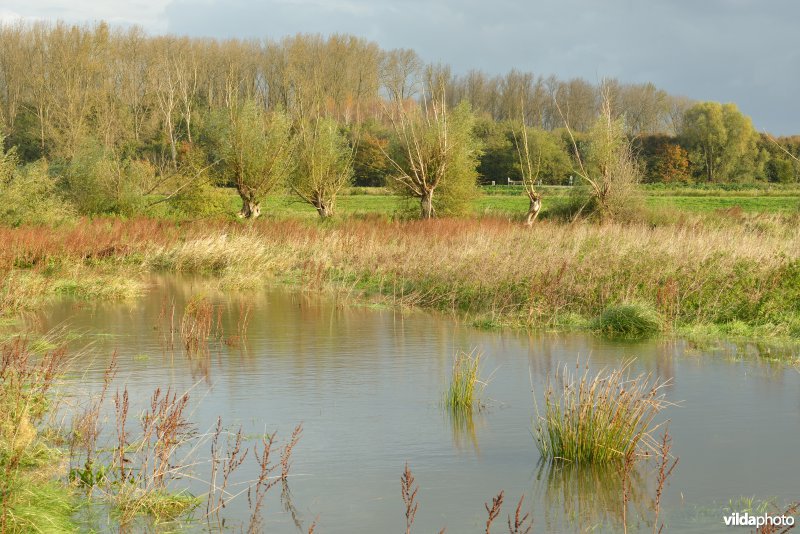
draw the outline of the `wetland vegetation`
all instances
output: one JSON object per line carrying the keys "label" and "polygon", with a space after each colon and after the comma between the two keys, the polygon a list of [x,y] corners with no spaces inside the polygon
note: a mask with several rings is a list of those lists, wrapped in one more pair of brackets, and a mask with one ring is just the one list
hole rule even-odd
{"label": "wetland vegetation", "polygon": [[[798,428],[774,428],[798,417],[784,393],[795,385],[800,327],[800,140],[758,133],[735,105],[688,101],[646,84],[545,80],[512,70],[506,77],[454,76],[442,65],[424,65],[412,50],[383,50],[361,38],[299,35],[276,42],[149,37],[137,29],[35,23],[0,26],[0,330],[0,533],[94,531],[242,530],[348,531],[386,527],[386,467],[400,471],[406,532],[422,527],[529,533],[541,517],[546,530],[651,530],[711,521],[664,495],[678,462],[662,411],[678,434],[704,453],[684,448],[682,458],[697,471],[711,454],[729,460],[713,468],[720,484],[706,489],[722,499],[746,457],[692,437],[707,425],[734,444],[719,406],[707,400],[709,388],[778,436],[774,443],[738,435],[750,447],[773,445],[773,455],[785,462]],[[796,498],[794,480],[772,470],[781,510]],[[704,354],[696,370],[690,353],[734,341],[732,362]],[[407,456],[417,456],[422,470],[446,496],[420,488]],[[730,395],[725,380],[741,380],[738,364],[759,383],[739,382],[745,401]],[[571,371],[565,364],[596,349],[605,354]],[[487,364],[497,364],[499,387],[488,396]],[[675,411],[683,393],[702,419]],[[308,442],[313,460],[295,468],[294,456]],[[82,343],[87,332],[63,330],[82,319],[96,342]],[[755,345],[759,356],[743,361],[740,348]],[[364,479],[353,485],[353,470],[364,465]],[[678,480],[701,487],[706,482],[690,475]],[[676,366],[690,386],[676,385]],[[504,508],[506,491],[521,496]],[[214,399],[207,411],[195,398]],[[632,349],[649,356],[626,360]],[[694,496],[716,513],[720,507]]]}

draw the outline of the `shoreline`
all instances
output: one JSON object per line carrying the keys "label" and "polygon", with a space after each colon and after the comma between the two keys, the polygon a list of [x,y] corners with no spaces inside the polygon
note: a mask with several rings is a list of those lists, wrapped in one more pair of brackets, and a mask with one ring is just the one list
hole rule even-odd
{"label": "shoreline", "polygon": [[[462,323],[485,329],[502,328],[525,331],[596,331],[593,321],[612,306],[638,302],[657,315],[659,330],[640,337],[663,336],[706,344],[722,343],[764,345],[771,350],[797,351],[800,341],[800,257],[790,252],[795,243],[800,251],[800,234],[795,230],[794,239],[754,235],[748,229],[690,229],[628,225],[573,225],[546,223],[528,231],[501,219],[446,219],[429,223],[350,220],[328,226],[299,221],[262,221],[248,225],[218,221],[181,225],[152,219],[110,220],[80,222],[71,229],[26,228],[5,230],[12,249],[3,254],[6,266],[0,301],[6,319],[25,309],[36,309],[53,296],[71,295],[86,301],[134,298],[145,290],[143,275],[160,273],[209,275],[221,289],[243,292],[272,283],[303,291],[327,291],[347,295],[355,304],[417,309],[442,313]],[[552,260],[547,264],[520,261],[545,246]]]}

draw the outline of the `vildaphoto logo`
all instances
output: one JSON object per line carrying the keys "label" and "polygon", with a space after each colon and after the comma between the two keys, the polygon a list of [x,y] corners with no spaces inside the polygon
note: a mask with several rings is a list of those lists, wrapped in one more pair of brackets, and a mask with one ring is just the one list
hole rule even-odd
{"label": "vildaphoto logo", "polygon": [[771,515],[767,514],[757,515],[752,515],[746,512],[742,513],[736,512],[722,518],[726,526],[748,526],[761,527],[766,526],[785,527],[793,527],[795,524],[795,519],[793,516],[781,515]]}

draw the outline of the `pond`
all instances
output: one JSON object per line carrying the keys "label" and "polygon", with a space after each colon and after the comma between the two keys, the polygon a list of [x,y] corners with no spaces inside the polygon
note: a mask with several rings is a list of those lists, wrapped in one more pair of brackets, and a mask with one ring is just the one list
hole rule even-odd
{"label": "pond", "polygon": [[[579,470],[542,464],[532,433],[535,398],[541,405],[543,388],[559,366],[589,362],[590,368],[617,367],[633,357],[632,370],[670,381],[665,395],[676,404],[660,414],[659,420],[668,420],[678,465],[664,493],[662,518],[668,532],[725,532],[721,518],[731,510],[742,512],[768,498],[779,505],[800,498],[800,466],[797,455],[800,438],[800,375],[796,367],[730,351],[706,353],[680,341],[662,340],[638,343],[616,343],[581,334],[527,334],[478,330],[437,315],[356,306],[340,298],[314,296],[280,288],[225,294],[205,280],[160,276],[143,298],[125,303],[83,303],[66,299],[53,305],[40,320],[43,331],[63,325],[82,336],[74,344],[92,343],[76,364],[67,389],[84,395],[99,392],[112,351],[117,350],[119,370],[111,392],[127,386],[134,414],[142,410],[157,387],[190,392],[190,417],[200,433],[210,433],[220,415],[227,429],[242,427],[249,438],[277,431],[279,443],[288,438],[296,424],[303,423],[302,436],[292,455],[292,472],[286,489],[274,488],[263,506],[266,532],[298,532],[317,520],[317,533],[402,532],[406,523],[399,479],[407,462],[420,486],[414,532],[484,532],[486,519],[485,502],[504,489],[507,501],[494,531],[506,531],[506,516],[524,493],[524,508],[534,519],[534,532],[619,531],[621,493],[618,475],[612,470]],[[483,395],[487,407],[470,418],[453,418],[440,402],[450,377],[453,355],[460,350],[482,352],[482,373],[490,378]],[[204,355],[184,356],[178,339],[170,340],[170,322],[178,323],[188,298],[205,293],[217,306],[228,343],[212,342]],[[628,524],[630,532],[652,530],[652,514],[647,512],[654,494],[655,464],[640,462],[634,473]],[[198,447],[192,478],[181,481],[197,496],[208,490],[208,443]],[[249,514],[246,494],[238,496],[226,507],[227,526],[236,531]],[[242,480],[255,478],[259,470],[249,457],[238,474]],[[252,303],[245,338],[234,338],[248,303]],[[188,531],[206,531],[205,521],[185,524]],[[106,420],[106,439],[113,439],[114,420]],[[99,519],[94,528],[112,528]]]}

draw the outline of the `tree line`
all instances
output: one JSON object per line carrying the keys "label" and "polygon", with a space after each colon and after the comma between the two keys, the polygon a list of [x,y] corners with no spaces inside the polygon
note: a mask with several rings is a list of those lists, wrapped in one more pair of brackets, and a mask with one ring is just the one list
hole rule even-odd
{"label": "tree line", "polygon": [[279,188],[293,192],[326,216],[333,211],[336,193],[347,184],[391,186],[420,200],[422,215],[436,212],[434,190],[449,201],[448,212],[469,196],[474,182],[500,183],[525,177],[518,144],[522,127],[541,183],[562,184],[580,176],[580,155],[592,145],[591,133],[602,116],[619,125],[631,145],[644,182],[797,181],[800,137],[775,139],[755,131],[750,120],[733,105],[694,101],[665,93],[651,84],[624,84],[612,79],[593,84],[580,79],[562,80],[513,70],[499,77],[475,71],[458,76],[443,64],[425,64],[412,49],[384,50],[367,40],[347,35],[298,35],[278,40],[228,40],[148,35],[140,28],[115,29],[104,23],[88,26],[37,22],[0,25],[0,128],[7,160],[28,168],[5,174],[4,194],[23,183],[60,193],[84,213],[132,212],[154,202],[176,203],[191,211],[213,202],[207,190],[214,185],[235,186],[242,199],[242,216],[258,216],[260,197]]}

